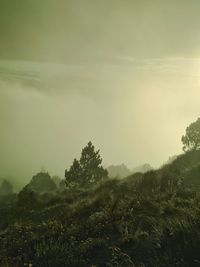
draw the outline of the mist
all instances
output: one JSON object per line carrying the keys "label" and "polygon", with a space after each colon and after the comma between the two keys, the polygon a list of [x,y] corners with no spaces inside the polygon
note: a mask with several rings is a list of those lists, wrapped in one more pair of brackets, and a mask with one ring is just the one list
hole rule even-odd
{"label": "mist", "polygon": [[200,114],[200,29],[200,0],[0,0],[0,242],[0,266],[54,266],[72,267],[105,266],[154,267],[172,266],[183,267],[200,266]]}
{"label": "mist", "polygon": [[[25,178],[44,168],[53,174],[57,174],[63,177],[64,169],[70,165],[74,157],[78,157],[83,146],[90,140],[101,150],[105,165],[124,163],[131,168],[148,161],[152,166],[157,167],[164,163],[170,155],[180,154],[181,150],[181,144],[180,139],[188,123],[194,119],[199,112],[198,100],[200,95],[198,85],[199,85],[198,66],[200,62],[198,59],[178,59],[147,59],[142,61],[124,62],[120,64],[104,64],[94,65],[90,64],[70,66],[66,65],[54,65],[29,63],[15,62],[18,72],[14,74],[8,71],[1,74],[1,89],[0,93],[1,125],[0,141],[1,149],[1,175],[13,175]],[[59,66],[62,72],[56,72]],[[23,68],[27,71],[25,75]]]}
{"label": "mist", "polygon": [[147,162],[157,168],[171,156],[181,153],[182,146],[180,140],[186,126],[198,116],[200,109],[198,102],[199,97],[200,67],[199,51],[200,45],[198,34],[200,20],[198,15],[199,1],[160,1],[57,1],[21,1],[13,3],[1,0],[0,19],[1,24],[0,33],[1,37],[0,48],[0,116],[1,127],[0,136],[0,176],[11,175],[26,179],[42,168],[46,169],[52,174],[57,174],[63,177],[65,168],[69,167],[74,157],[79,157],[81,149],[90,139],[100,151],[105,165],[125,163],[130,169]]}

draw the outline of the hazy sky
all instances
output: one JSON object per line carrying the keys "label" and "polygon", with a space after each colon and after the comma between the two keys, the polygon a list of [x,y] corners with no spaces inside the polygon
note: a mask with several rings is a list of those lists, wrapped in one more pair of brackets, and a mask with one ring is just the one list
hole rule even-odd
{"label": "hazy sky", "polygon": [[181,152],[181,137],[187,125],[198,117],[200,113],[200,15],[200,0],[170,0],[166,1],[146,0],[100,0],[56,0],[0,0],[0,158],[0,175],[12,175],[24,178],[29,178],[43,167],[53,174],[63,175],[64,169],[70,165],[74,157],[78,157],[83,146],[91,139],[97,148],[100,148],[105,165],[125,163],[131,168],[147,162],[156,167],[166,161],[168,157]]}

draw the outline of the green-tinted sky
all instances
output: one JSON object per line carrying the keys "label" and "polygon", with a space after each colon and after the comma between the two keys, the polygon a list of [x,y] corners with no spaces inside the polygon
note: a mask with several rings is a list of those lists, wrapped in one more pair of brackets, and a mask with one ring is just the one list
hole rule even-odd
{"label": "green-tinted sky", "polygon": [[78,156],[82,147],[90,140],[101,150],[105,164],[118,164],[123,162],[131,167],[147,162],[155,166],[162,164],[170,156],[181,152],[180,139],[187,125],[198,117],[200,113],[199,101],[200,97],[200,0],[175,0],[171,1],[131,0],[70,0],[0,0],[0,120],[1,124],[0,139],[0,175],[14,175],[28,178],[43,166],[53,174],[63,175],[65,167],[69,166],[73,158]]}
{"label": "green-tinted sky", "polygon": [[200,0],[100,0],[20,0],[0,0],[0,56],[6,58],[30,59],[34,60],[67,61],[89,61],[102,60],[114,56],[150,57],[171,56],[198,56],[199,50],[199,43],[200,15],[199,17],[200,4]]}

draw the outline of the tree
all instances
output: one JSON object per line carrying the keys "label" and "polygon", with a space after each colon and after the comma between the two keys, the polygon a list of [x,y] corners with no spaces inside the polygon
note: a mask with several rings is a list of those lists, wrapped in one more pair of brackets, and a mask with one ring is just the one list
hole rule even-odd
{"label": "tree", "polygon": [[65,171],[65,176],[66,182],[65,180],[67,187],[71,187],[72,188],[77,186],[77,185],[82,183],[83,181],[82,182],[83,175],[83,171],[78,160],[76,159],[74,159],[73,163],[68,172],[67,168]]}
{"label": "tree", "polygon": [[200,118],[198,118],[195,122],[191,123],[186,129],[186,134],[182,136],[183,150],[184,152],[194,150],[199,150],[200,148]]}
{"label": "tree", "polygon": [[28,206],[33,207],[37,205],[38,203],[37,193],[36,192],[31,190],[28,186],[26,186],[19,192],[18,197],[18,202],[17,202],[19,206],[26,206],[26,207]]}
{"label": "tree", "polygon": [[8,195],[13,193],[13,187],[11,183],[9,181],[5,180],[4,180],[1,185],[0,190],[0,195]]}
{"label": "tree", "polygon": [[93,184],[98,182],[108,177],[108,173],[106,169],[105,169],[101,166],[102,160],[101,156],[100,158],[99,150],[95,151],[94,145],[90,142],[89,142],[86,147],[82,149],[80,160],[74,159],[73,163],[69,170],[70,171],[66,170],[65,173],[66,185],[69,187],[75,187],[79,186],[82,187],[86,187]]}
{"label": "tree", "polygon": [[53,191],[57,189],[57,187],[55,183],[49,174],[45,172],[41,172],[39,173],[38,173],[34,176],[32,178],[30,182],[27,186],[30,190],[41,193],[44,192]]}

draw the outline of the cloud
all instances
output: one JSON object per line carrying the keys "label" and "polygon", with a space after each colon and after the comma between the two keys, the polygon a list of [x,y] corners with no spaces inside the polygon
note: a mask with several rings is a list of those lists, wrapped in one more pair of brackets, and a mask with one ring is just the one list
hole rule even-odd
{"label": "cloud", "polygon": [[199,53],[200,45],[199,30],[200,20],[198,11],[200,6],[199,1],[187,1],[183,0],[165,1],[152,1],[148,0],[134,1],[122,1],[110,0],[94,1],[90,0],[80,1],[65,0],[53,1],[54,0],[32,1],[20,0],[18,4],[3,0],[0,11],[0,36],[1,40],[0,47],[0,57],[5,58],[14,58],[37,61],[42,60],[51,62],[63,62],[67,64],[81,61],[90,63],[99,60],[103,57],[116,55],[123,58],[130,54],[132,58],[159,57],[179,56],[186,57],[197,56]]}
{"label": "cloud", "polygon": [[146,162],[158,167],[171,155],[179,153],[181,149],[180,137],[188,124],[199,116],[200,79],[198,73],[200,66],[200,59],[182,58],[147,58],[142,60],[129,61],[124,60],[113,63],[114,59],[106,64],[80,64],[68,65],[32,63],[30,62],[0,63],[0,118],[1,122],[0,143],[1,148],[0,155],[3,159],[0,170],[6,174],[17,173],[23,177],[39,170],[42,164],[49,170],[54,173],[62,174],[65,167],[69,166],[73,158],[78,156],[82,147],[90,140],[94,141],[95,145],[100,148],[107,164],[124,162],[131,167]]}
{"label": "cloud", "polygon": [[92,64],[50,64],[37,62],[9,61],[0,61],[0,83],[17,85],[23,90],[32,90],[44,94],[52,95],[65,94],[79,94],[101,100],[107,98],[111,98],[113,94],[118,94],[119,90],[125,92],[132,90],[136,91],[141,90],[144,86],[148,89],[153,82],[157,86],[163,87],[167,90],[183,90],[187,86],[199,87],[200,67],[200,58],[156,58],[136,59],[127,56],[125,57],[114,57],[109,59],[106,63]]}

